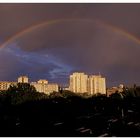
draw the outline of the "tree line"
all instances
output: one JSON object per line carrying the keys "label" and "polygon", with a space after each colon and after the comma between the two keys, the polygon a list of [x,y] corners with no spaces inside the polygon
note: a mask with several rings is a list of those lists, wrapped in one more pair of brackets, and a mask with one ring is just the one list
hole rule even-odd
{"label": "tree line", "polygon": [[[36,136],[64,136],[64,133],[70,136],[77,136],[73,131],[74,125],[78,125],[75,119],[81,116],[87,116],[90,114],[102,114],[96,118],[103,117],[116,117],[122,119],[122,109],[124,117],[128,118],[129,110],[140,113],[140,88],[136,87],[130,88],[125,88],[121,93],[117,92],[108,97],[102,94],[98,94],[91,96],[87,96],[89,95],[85,93],[83,97],[82,94],[78,94],[68,91],[63,91],[51,93],[50,95],[45,95],[47,94],[37,92],[35,88],[31,85],[27,83],[19,83],[14,86],[10,86],[7,91],[1,91],[0,96],[0,123],[1,127],[0,130],[4,136]],[[95,124],[96,122],[92,120],[91,122],[87,122],[88,125],[98,126],[98,122],[104,123],[99,127],[103,127],[107,128],[103,124],[105,124],[105,120],[102,118]],[[62,128],[62,132],[60,128],[56,129],[53,125],[56,122],[65,122],[68,124]],[[139,117],[139,114],[138,117],[133,117],[136,121]],[[87,123],[85,122],[80,122],[79,125],[82,123]]]}

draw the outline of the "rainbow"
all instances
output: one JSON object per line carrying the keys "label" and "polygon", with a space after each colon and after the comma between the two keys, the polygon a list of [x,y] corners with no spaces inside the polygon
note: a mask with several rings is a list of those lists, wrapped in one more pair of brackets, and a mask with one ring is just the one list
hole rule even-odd
{"label": "rainbow", "polygon": [[118,28],[112,25],[107,24],[106,26],[110,29],[115,32],[119,32],[118,33],[123,35],[129,39],[135,42],[140,45],[140,39],[134,35],[128,32],[123,30],[123,29]]}
{"label": "rainbow", "polygon": [[111,25],[107,23],[102,22],[98,20],[84,19],[59,19],[57,20],[45,21],[41,23],[30,26],[22,30],[23,31],[18,32],[10,37],[3,43],[0,46],[0,48],[4,48],[5,47],[9,44],[13,42],[15,40],[23,36],[24,35],[28,34],[28,33],[36,30],[43,27],[51,25],[56,24],[63,22],[76,21],[85,21],[92,22],[102,25],[100,26],[104,26],[108,28],[114,32],[117,32],[125,36],[129,39],[139,44],[140,46],[140,41],[137,37],[133,35],[128,32],[125,31],[121,29]]}

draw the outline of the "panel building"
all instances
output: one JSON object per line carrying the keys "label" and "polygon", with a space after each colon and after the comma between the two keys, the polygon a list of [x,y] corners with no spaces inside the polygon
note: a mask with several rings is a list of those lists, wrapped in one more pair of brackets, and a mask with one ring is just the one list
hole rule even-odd
{"label": "panel building", "polygon": [[59,87],[58,84],[54,83],[48,83],[48,81],[43,79],[40,80],[36,82],[31,82],[31,86],[32,85],[35,87],[36,91],[41,92],[47,94],[49,94],[53,92],[58,92],[59,91]]}
{"label": "panel building", "polygon": [[11,86],[9,85],[13,86],[11,85],[16,85],[18,83],[16,82],[12,82],[4,81],[0,81],[0,91],[2,91],[6,90]]}
{"label": "panel building", "polygon": [[47,94],[55,92],[58,92],[59,91],[59,87],[58,84],[54,83],[50,83],[46,85],[46,88],[45,93]]}
{"label": "panel building", "polygon": [[45,93],[46,85],[47,84],[44,84],[36,82],[31,82],[31,85],[34,86],[37,92],[40,92],[43,93],[41,92]]}
{"label": "panel building", "polygon": [[82,73],[75,72],[75,74],[74,72],[71,76],[70,74],[70,88],[69,86],[70,91],[77,93],[85,93],[89,90],[87,90],[87,86],[88,76],[86,74]]}
{"label": "panel building", "polygon": [[89,76],[83,73],[80,73],[76,72],[71,75],[70,76],[70,83],[69,90],[76,93],[82,93],[97,94],[97,93],[106,94],[106,83],[105,78],[100,75],[91,75]]}
{"label": "panel building", "polygon": [[18,83],[28,83],[28,77],[26,76],[20,76],[18,79]]}
{"label": "panel building", "polygon": [[[37,91],[42,93],[49,94],[54,92],[58,92],[59,91],[59,87],[58,84],[54,83],[48,83],[48,80],[42,79],[41,79],[36,82],[31,82],[30,85],[34,86],[36,90]],[[21,76],[16,80],[19,82],[12,82],[4,81],[0,81],[0,91],[2,91],[7,90],[10,86],[11,85],[17,85],[17,83],[29,83],[29,78],[26,76]]]}
{"label": "panel building", "polygon": [[46,86],[48,83],[48,81],[44,79],[41,79],[36,82],[31,82],[31,86],[32,85],[35,87],[36,91],[45,93],[46,87]]}
{"label": "panel building", "polygon": [[91,94],[98,94],[96,93],[106,94],[106,85],[105,78],[101,77],[101,75],[91,75],[90,77],[89,75],[88,82],[88,93]]}

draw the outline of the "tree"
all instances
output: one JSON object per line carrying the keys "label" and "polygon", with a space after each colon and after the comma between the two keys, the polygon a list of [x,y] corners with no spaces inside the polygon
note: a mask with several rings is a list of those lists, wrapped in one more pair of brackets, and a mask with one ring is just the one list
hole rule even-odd
{"label": "tree", "polygon": [[62,94],[64,98],[69,98],[77,96],[76,97],[79,95],[75,93],[67,90],[64,90],[62,93]]}
{"label": "tree", "polygon": [[18,83],[17,85],[13,85],[8,88],[7,92],[12,93],[10,92],[19,93],[35,93],[36,91],[35,87],[31,85],[28,83]]}
{"label": "tree", "polygon": [[38,93],[35,88],[35,87],[27,83],[18,83],[17,85],[13,85],[9,87],[5,94],[6,94],[6,96],[9,103],[10,101],[10,104],[19,104],[25,102],[25,101],[36,100],[40,99],[40,98],[44,96],[41,96],[45,94]]}

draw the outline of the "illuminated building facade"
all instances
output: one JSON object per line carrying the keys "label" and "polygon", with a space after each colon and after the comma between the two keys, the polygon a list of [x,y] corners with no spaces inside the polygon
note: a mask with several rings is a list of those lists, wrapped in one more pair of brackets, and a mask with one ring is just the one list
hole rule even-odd
{"label": "illuminated building facade", "polygon": [[96,93],[106,94],[106,82],[104,77],[101,77],[101,75],[91,75],[90,77],[89,75],[88,82],[88,93],[91,94],[98,94]]}
{"label": "illuminated building facade", "polygon": [[77,93],[86,93],[87,91],[87,84],[88,76],[86,74],[82,73],[75,72],[75,74],[74,72],[71,76],[70,74],[70,88],[69,86],[70,91]]}
{"label": "illuminated building facade", "polygon": [[32,84],[36,89],[38,92],[43,92],[41,93],[49,94],[53,92],[58,92],[59,91],[59,87],[58,84],[54,83],[48,83],[48,81],[43,79],[40,80],[36,82],[31,82],[31,86]]}
{"label": "illuminated building facade", "polygon": [[70,83],[69,90],[76,93],[82,93],[97,94],[97,93],[106,94],[106,83],[105,78],[100,75],[91,75],[89,76],[83,73],[80,73],[76,72],[71,75],[70,76]]}
{"label": "illuminated building facade", "polygon": [[11,86],[9,85],[13,86],[11,85],[16,85],[18,83],[16,82],[12,82],[4,81],[0,81],[0,91],[2,91],[6,90]]}
{"label": "illuminated building facade", "polygon": [[28,83],[28,77],[26,76],[20,76],[18,79],[18,83]]}

